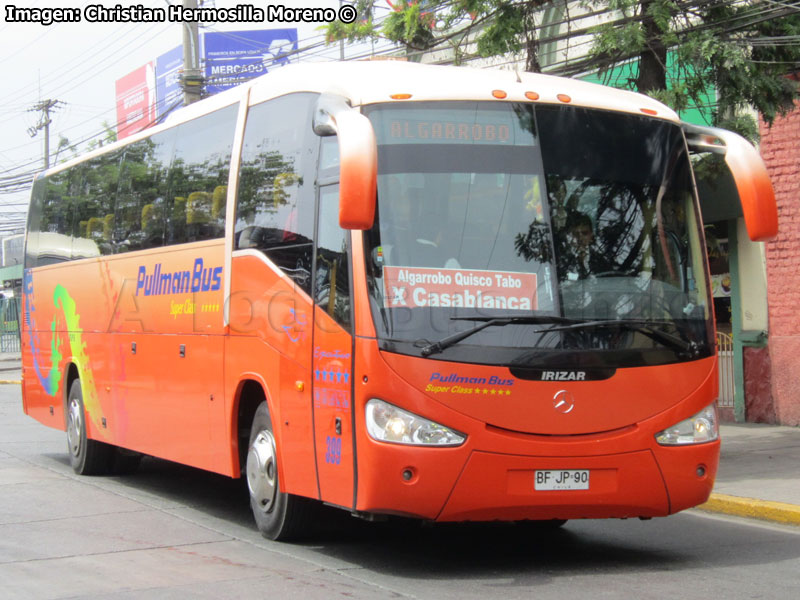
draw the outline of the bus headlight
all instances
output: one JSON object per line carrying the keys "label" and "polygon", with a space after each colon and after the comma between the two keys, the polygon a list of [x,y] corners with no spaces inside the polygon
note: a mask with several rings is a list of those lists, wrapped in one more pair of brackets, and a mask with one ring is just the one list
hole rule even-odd
{"label": "bus headlight", "polygon": [[366,405],[366,415],[367,431],[372,438],[378,441],[401,444],[416,445],[451,446],[461,445],[465,441],[466,436],[447,427],[404,410],[378,399],[370,399]]}
{"label": "bus headlight", "polygon": [[714,441],[719,437],[718,419],[717,415],[716,404],[712,403],[695,415],[676,424],[660,432],[655,436],[658,443],[662,445],[683,445],[696,444]]}

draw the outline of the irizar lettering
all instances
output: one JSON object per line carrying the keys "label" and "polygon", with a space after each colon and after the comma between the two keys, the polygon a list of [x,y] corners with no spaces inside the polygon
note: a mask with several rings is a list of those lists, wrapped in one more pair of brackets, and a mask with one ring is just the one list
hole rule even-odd
{"label": "irizar lettering", "polygon": [[541,380],[546,381],[582,381],[586,380],[586,372],[582,371],[543,371],[542,373]]}

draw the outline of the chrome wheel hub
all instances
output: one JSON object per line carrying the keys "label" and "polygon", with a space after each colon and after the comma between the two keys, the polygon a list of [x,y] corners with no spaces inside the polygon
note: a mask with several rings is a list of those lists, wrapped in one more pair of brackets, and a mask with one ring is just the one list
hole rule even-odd
{"label": "chrome wheel hub", "polygon": [[272,511],[277,491],[277,470],[275,444],[272,434],[268,431],[260,431],[249,447],[246,466],[247,483],[251,497],[260,510],[266,513]]}
{"label": "chrome wheel hub", "polygon": [[79,456],[81,449],[82,413],[80,404],[76,399],[72,399],[69,404],[67,426],[67,433],[69,450],[73,456]]}

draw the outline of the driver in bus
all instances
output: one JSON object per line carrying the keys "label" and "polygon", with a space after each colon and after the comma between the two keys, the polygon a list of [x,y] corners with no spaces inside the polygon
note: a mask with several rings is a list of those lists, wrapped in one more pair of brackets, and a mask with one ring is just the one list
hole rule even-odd
{"label": "driver in bus", "polygon": [[566,220],[565,229],[565,235],[560,236],[562,240],[560,255],[563,263],[562,270],[566,275],[567,280],[587,279],[592,273],[597,271],[599,260],[595,243],[594,229],[592,220],[587,214],[576,211],[569,214]]}

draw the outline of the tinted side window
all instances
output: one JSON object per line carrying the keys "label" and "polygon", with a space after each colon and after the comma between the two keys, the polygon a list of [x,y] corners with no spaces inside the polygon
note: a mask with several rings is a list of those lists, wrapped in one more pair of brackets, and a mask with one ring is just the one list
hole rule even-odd
{"label": "tinted side window", "polygon": [[339,202],[339,185],[330,185],[320,188],[319,213],[314,295],[315,302],[347,331],[352,332],[350,285],[348,250],[348,232],[340,227],[338,218]]}
{"label": "tinted side window", "polygon": [[235,233],[235,249],[256,249],[262,251],[303,289],[310,294],[311,288],[312,243],[314,224],[314,178],[319,140],[311,129],[311,117],[317,95],[304,93],[284,96],[252,107],[249,111],[245,133],[237,198]]}
{"label": "tinted side window", "polygon": [[70,197],[65,204],[73,212],[72,243],[71,259],[77,259],[95,255],[95,249],[101,254],[109,254],[113,253],[112,235],[114,227],[114,213],[119,177],[121,152],[117,151],[91,159],[84,166],[84,181],[79,194]]}
{"label": "tinted side window", "polygon": [[80,219],[80,210],[88,197],[87,178],[87,164],[82,164],[39,180],[35,183],[32,200],[32,212],[29,224],[28,245],[26,267],[46,265],[75,259],[100,255],[100,250],[96,243],[88,239],[77,239]]}
{"label": "tinted side window", "polygon": [[163,245],[165,237],[166,214],[173,209],[169,191],[169,171],[174,150],[176,130],[172,129],[157,134],[147,139],[140,140],[126,147],[121,169],[119,189],[116,211],[114,240],[117,252],[133,251]]}
{"label": "tinted side window", "polygon": [[34,181],[28,213],[28,220],[24,264],[26,268],[31,268],[38,265],[39,251],[39,237],[45,193],[47,183],[45,179],[40,177]]}
{"label": "tinted side window", "polygon": [[71,236],[73,228],[74,207],[83,192],[85,165],[80,165],[74,168],[50,175],[46,178],[42,202],[42,210],[39,231],[57,233],[62,235]]}
{"label": "tinted side window", "polygon": [[222,237],[225,229],[225,210],[230,159],[238,105],[232,105],[75,166],[37,181],[33,192],[26,263],[28,267],[69,260]]}
{"label": "tinted side window", "polygon": [[172,210],[167,212],[167,245],[224,237],[227,187],[233,138],[238,105],[232,105],[200,118],[178,126],[176,147],[170,175],[172,202]]}

